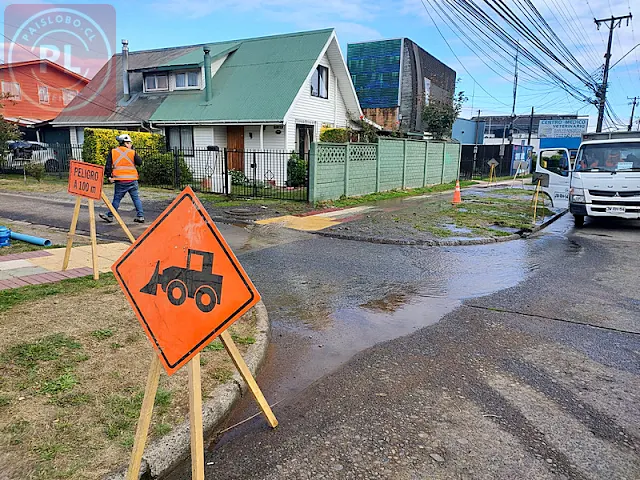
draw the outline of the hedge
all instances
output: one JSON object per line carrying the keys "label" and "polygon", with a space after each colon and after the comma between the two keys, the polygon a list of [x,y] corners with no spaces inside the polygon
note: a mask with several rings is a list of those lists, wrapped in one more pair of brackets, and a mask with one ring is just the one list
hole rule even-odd
{"label": "hedge", "polygon": [[[153,153],[153,152],[143,158],[143,165],[138,168],[140,183],[148,185],[165,186],[175,186],[174,161],[174,155],[171,153]],[[179,156],[180,175],[180,183],[179,188],[193,181],[193,176],[189,168],[182,155]]]}
{"label": "hedge", "polygon": [[134,148],[138,150],[140,155],[144,161],[147,153],[156,152],[162,153],[166,151],[165,139],[162,135],[143,132],[134,132],[121,130],[117,130],[93,128],[85,128],[84,133],[84,142],[82,152],[82,159],[86,162],[95,164],[104,165],[106,161],[106,156],[111,150],[119,145],[116,136],[123,134],[128,134],[132,139]]}
{"label": "hedge", "polygon": [[347,129],[343,128],[328,128],[321,131],[320,137],[320,141],[324,142],[333,143],[345,143],[349,141],[349,133]]}

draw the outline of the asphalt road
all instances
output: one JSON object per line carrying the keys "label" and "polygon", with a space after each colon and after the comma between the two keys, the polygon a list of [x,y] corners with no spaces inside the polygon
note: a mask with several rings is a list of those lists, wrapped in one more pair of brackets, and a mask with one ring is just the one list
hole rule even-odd
{"label": "asphalt road", "polygon": [[[273,227],[247,228],[226,225],[224,233],[263,296],[273,324],[273,339],[266,363],[258,379],[281,424],[271,431],[260,416],[227,431],[207,453],[207,478],[262,479],[290,478],[489,479],[537,478],[640,479],[640,294],[637,286],[639,225],[611,222],[588,222],[584,229],[576,232],[568,216],[532,239],[485,246],[442,248],[401,247],[334,240]],[[0,194],[0,217],[68,228],[72,204],[44,202]],[[254,403],[247,397],[226,424],[231,426],[256,412]],[[175,472],[171,479],[190,478],[188,462]],[[98,233],[117,236],[117,226],[101,225]]]}
{"label": "asphalt road", "polygon": [[[207,478],[228,479],[334,478],[445,479],[511,479],[515,478],[640,479],[640,294],[637,288],[637,272],[640,267],[638,225],[596,222],[576,233],[570,217],[564,217],[548,231],[532,239],[491,246],[444,249],[382,246],[304,237],[290,243],[240,256],[264,295],[274,326],[274,339],[267,365],[258,378],[281,424],[272,432],[260,416],[228,431],[207,454]],[[257,410],[248,398],[227,424],[231,426]],[[190,478],[188,464],[173,475],[171,479]]]}

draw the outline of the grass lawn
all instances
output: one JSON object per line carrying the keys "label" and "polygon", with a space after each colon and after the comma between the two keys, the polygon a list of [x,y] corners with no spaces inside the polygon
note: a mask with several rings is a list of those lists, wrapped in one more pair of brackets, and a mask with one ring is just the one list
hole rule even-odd
{"label": "grass lawn", "polygon": [[[0,379],[0,462],[4,479],[43,478],[98,479],[114,468],[127,463],[132,444],[151,356],[155,354],[112,275],[102,275],[97,282],[88,277],[63,281],[56,284],[24,287],[0,292],[0,323],[4,331],[0,341],[0,367],[3,373]],[[185,419],[188,413],[187,372],[183,369],[171,377],[162,375],[156,399],[151,430],[152,436],[164,435]],[[201,355],[203,398],[209,397],[216,386],[230,380],[235,368],[217,339]],[[255,313],[251,311],[231,328],[231,333],[242,352],[255,341]]]}
{"label": "grass lawn", "polygon": [[54,175],[45,175],[40,183],[32,177],[26,176],[26,184],[22,174],[0,174],[0,190],[22,192],[36,192],[55,193],[67,190],[68,181],[67,178],[60,178]]}
{"label": "grass lawn", "polygon": [[[516,188],[497,191],[491,191],[481,194],[471,194],[463,195],[463,204],[453,205],[449,202],[427,202],[421,206],[419,212],[411,211],[398,213],[394,220],[398,222],[411,222],[416,230],[430,233],[434,236],[442,238],[451,237],[495,237],[506,236],[516,231],[529,229],[533,228],[533,208],[531,204],[532,192]],[[548,217],[554,214],[540,203],[538,211],[537,223],[541,223],[544,217]]]}
{"label": "grass lawn", "polygon": [[[413,189],[395,190],[370,194],[357,197],[350,197],[342,198],[338,200],[319,202],[318,205],[323,208],[329,208],[334,207],[341,208],[360,205],[366,203],[397,198],[444,192],[455,188],[455,182],[442,184]],[[476,185],[477,181],[460,181],[461,188]]]}

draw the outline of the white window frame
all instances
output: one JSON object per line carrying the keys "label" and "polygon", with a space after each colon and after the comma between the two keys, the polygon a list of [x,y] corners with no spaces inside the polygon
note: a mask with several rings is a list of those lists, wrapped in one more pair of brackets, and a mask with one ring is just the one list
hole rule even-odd
{"label": "white window frame", "polygon": [[[71,89],[62,89],[62,97],[63,105],[65,106],[69,105],[78,94],[78,91]],[[69,95],[71,95],[70,99]]]}
{"label": "white window frame", "polygon": [[[310,93],[312,97],[316,98],[325,99],[329,99],[329,89],[330,75],[330,71],[328,67],[323,65],[318,65],[314,71],[311,78],[310,85]],[[326,71],[325,87],[326,91],[326,97],[321,94],[319,77],[322,70]],[[314,94],[314,88],[313,81],[315,76],[318,80],[318,94]]]}
{"label": "white window frame", "polygon": [[[44,85],[38,85],[38,91],[39,103],[42,104],[49,104],[50,100],[48,86]],[[44,95],[41,94],[44,92]]]}
{"label": "white window frame", "polygon": [[[144,92],[160,92],[169,91],[169,75],[166,73],[162,73],[152,73],[144,75],[143,82]],[[165,77],[167,84],[166,88],[157,88],[158,84],[157,77]],[[150,89],[147,86],[147,79],[152,77],[156,80],[154,81],[156,88]]]}
{"label": "white window frame", "polygon": [[[175,72],[174,77],[175,90],[187,90],[200,89],[200,85],[201,77],[199,70],[189,70],[183,71]],[[178,87],[177,82],[178,75],[185,75],[185,87]],[[192,74],[196,76],[196,85],[188,85],[189,78],[189,74]]]}
{"label": "white window frame", "polygon": [[[12,101],[17,101],[21,100],[21,90],[19,82],[8,82],[2,81],[2,86],[1,84],[3,94],[12,94],[8,99]],[[17,94],[13,93],[17,90]],[[15,86],[15,91],[14,89]]]}

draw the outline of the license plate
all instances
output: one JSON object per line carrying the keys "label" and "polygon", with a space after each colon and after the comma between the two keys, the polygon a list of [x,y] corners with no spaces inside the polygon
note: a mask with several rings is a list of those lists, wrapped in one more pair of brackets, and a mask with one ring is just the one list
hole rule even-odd
{"label": "license plate", "polygon": [[614,206],[612,207],[607,207],[605,212],[615,214],[625,213],[626,210],[624,206]]}

